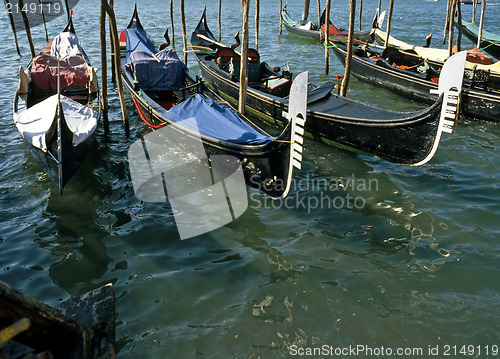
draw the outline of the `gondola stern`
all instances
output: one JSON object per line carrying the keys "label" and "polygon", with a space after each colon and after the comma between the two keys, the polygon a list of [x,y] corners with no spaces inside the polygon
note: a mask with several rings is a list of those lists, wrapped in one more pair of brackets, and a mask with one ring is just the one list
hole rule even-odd
{"label": "gondola stern", "polygon": [[431,90],[432,93],[437,94],[442,102],[437,131],[432,149],[423,160],[412,165],[417,166],[425,164],[433,157],[438,147],[443,132],[452,133],[453,127],[460,113],[460,103],[467,51],[461,51],[448,59],[442,68],[439,80],[438,90]]}

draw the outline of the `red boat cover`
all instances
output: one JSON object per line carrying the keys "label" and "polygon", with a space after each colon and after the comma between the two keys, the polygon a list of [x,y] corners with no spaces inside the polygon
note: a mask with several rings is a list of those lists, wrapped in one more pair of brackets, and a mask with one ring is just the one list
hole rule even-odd
{"label": "red boat cover", "polygon": [[[31,74],[35,92],[48,92],[52,93],[57,92],[57,82],[58,62],[56,57],[46,54],[40,54],[33,59],[33,63],[31,69]],[[88,67],[83,56],[81,54],[69,56],[60,61],[60,77],[61,91],[76,89],[83,89],[87,87],[88,81]]]}

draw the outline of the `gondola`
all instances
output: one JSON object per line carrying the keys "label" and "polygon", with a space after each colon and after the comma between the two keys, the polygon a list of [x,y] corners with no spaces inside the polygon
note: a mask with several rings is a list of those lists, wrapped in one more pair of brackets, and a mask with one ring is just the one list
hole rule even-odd
{"label": "gondola", "polygon": [[[481,38],[480,47],[481,49],[497,59],[500,59],[500,36],[496,34],[487,31],[483,29]],[[479,32],[479,28],[477,25],[462,19],[462,30],[465,36],[470,39],[473,43],[477,44],[478,40]],[[455,17],[455,23],[459,22]]]}
{"label": "gondola", "polygon": [[[334,84],[328,83],[318,87],[309,85],[306,131],[316,140],[365,152],[396,163],[411,165],[418,165],[430,161],[439,142],[442,125],[440,118],[442,110],[443,96],[439,97],[433,105],[421,111],[412,113],[398,112],[382,109],[332,94]],[[236,100],[239,93],[239,84],[235,76],[227,71],[224,60],[220,55],[228,55],[230,51],[217,42],[207,25],[206,8],[191,38],[192,49],[199,50],[195,54],[206,82],[226,98]],[[268,64],[250,61],[249,66],[253,66],[252,78],[249,77],[249,87],[247,95],[247,106],[261,116],[281,124],[287,123],[281,117],[281,113],[287,109],[288,98],[274,94],[267,85],[268,78],[263,78],[262,74],[253,79],[260,69],[268,68]],[[231,60],[238,61],[240,57],[233,53]],[[277,74],[277,79],[285,79],[282,74]]]}
{"label": "gondola", "polygon": [[[382,87],[413,100],[429,104],[435,101],[430,93],[438,88],[439,69],[414,53],[402,52],[392,47],[388,47],[383,51],[364,46],[354,50],[351,66],[351,73],[358,79],[372,84],[378,87]],[[499,121],[500,105],[500,92],[489,85],[487,74],[483,72],[476,72],[466,78],[462,90],[461,110],[464,115],[478,119],[492,121]],[[337,45],[332,47],[335,54],[341,62],[345,64],[346,50],[345,46]]]}
{"label": "gondola", "polygon": [[[287,7],[286,4],[281,13],[282,22],[289,33],[306,37],[314,38],[319,40],[323,38],[326,30],[325,21],[326,23],[326,14],[324,10],[320,18],[320,26],[317,22],[298,20],[300,21],[296,21],[287,13]],[[341,42],[347,42],[347,34],[344,29],[339,29],[330,22],[329,33],[329,38]],[[373,42],[373,38],[371,34],[371,30],[359,31],[354,32],[354,39],[360,42],[369,43]],[[378,21],[378,17],[376,14],[374,21]]]}
{"label": "gondola", "polygon": [[[426,59],[434,65],[439,67],[443,65],[444,61],[449,57],[449,53],[448,49],[440,49],[430,47],[430,42],[425,46],[420,46],[409,44],[396,38],[391,35],[389,35],[388,45],[403,51],[410,51],[411,53],[415,53],[419,56]],[[496,76],[500,76],[500,61],[493,63],[493,59],[479,50],[479,49],[475,48],[467,51],[467,59],[465,67],[467,69],[474,69],[486,71],[496,74]],[[385,40],[387,36],[386,32],[382,31],[379,27],[375,27],[373,31],[374,40],[379,44],[385,46]]]}
{"label": "gondola", "polygon": [[13,112],[14,121],[29,150],[46,173],[57,185],[60,193],[81,164],[90,146],[92,138],[101,114],[101,104],[96,73],[79,42],[71,18],[64,30],[44,47],[39,55],[32,59],[27,71],[20,67],[19,86],[14,97]]}
{"label": "gondola", "polygon": [[[136,5],[130,25],[120,35],[120,43],[126,47],[123,53],[121,72],[125,87],[130,93],[139,115],[150,128],[158,129],[167,125],[176,131],[188,141],[200,139],[209,155],[230,155],[240,160],[247,184],[261,190],[273,198],[286,196],[290,188],[293,167],[300,168],[302,147],[301,120],[293,117],[284,130],[277,136],[272,136],[233,110],[227,102],[204,85],[202,81],[190,73],[187,68],[178,58],[174,50],[161,46],[161,51],[146,33],[139,19]],[[187,119],[195,119],[194,123]]]}

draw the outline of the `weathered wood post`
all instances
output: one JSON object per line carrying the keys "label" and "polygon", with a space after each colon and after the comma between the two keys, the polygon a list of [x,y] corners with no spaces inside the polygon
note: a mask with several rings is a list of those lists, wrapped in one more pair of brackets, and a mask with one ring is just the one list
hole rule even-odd
{"label": "weathered wood post", "polygon": [[172,41],[172,46],[175,50],[175,30],[174,23],[173,6],[173,0],[170,0],[170,14],[171,20],[172,36],[171,43]]}
{"label": "weathered wood post", "polygon": [[46,41],[49,41],[47,28],[46,23],[43,7],[42,1],[40,0],[38,0],[40,10],[42,17],[42,19],[44,27],[46,37]]}
{"label": "weathered wood post", "polygon": [[218,9],[218,41],[221,41],[221,16],[222,8],[221,4],[222,0],[219,0]]}
{"label": "weathered wood post", "polygon": [[379,0],[378,3],[378,12],[380,15],[381,11],[381,0]]}
{"label": "weathered wood post", "polygon": [[[129,125],[128,116],[125,103],[122,80],[120,74],[120,59],[119,55],[114,57],[118,92],[119,96],[122,114],[126,135],[128,136],[130,132]],[[109,35],[113,37],[112,46],[114,47],[110,50],[116,54],[120,54],[119,43],[119,39],[114,11],[110,6],[107,0],[102,0],[101,4],[108,15],[110,24],[111,34]]]}
{"label": "weathered wood post", "polygon": [[389,39],[390,31],[392,16],[393,12],[394,0],[390,0],[389,10],[387,23],[386,38],[384,46],[385,48],[386,46],[387,48]]}
{"label": "weathered wood post", "polygon": [[[21,55],[21,54],[18,43],[17,35],[16,31],[15,24],[12,12],[9,12],[8,15],[12,30],[14,35],[14,39],[16,47],[17,52],[20,57]],[[6,5],[10,4],[9,0],[4,0],[6,1]]]}
{"label": "weathered wood post", "polygon": [[27,37],[29,44],[32,58],[33,58],[37,55],[36,54],[34,46],[32,39],[29,22],[26,12],[22,10],[24,6],[23,0],[18,0],[18,5],[21,10],[21,12]]}
{"label": "weathered wood post", "polygon": [[350,77],[351,66],[352,60],[354,32],[354,28],[356,5],[356,0],[349,0],[350,8],[350,13],[349,28],[347,50],[347,55],[345,61],[345,69],[344,76],[342,80],[340,95],[345,96],[346,95]]}
{"label": "weathered wood post", "polygon": [[[110,21],[109,27],[110,26],[110,38],[111,58],[111,79],[112,83],[116,83],[116,77],[115,60],[115,56],[118,55],[120,58],[120,54],[115,54],[113,49],[114,49],[113,37],[111,35],[112,31],[111,26],[112,26]],[[109,0],[109,5],[114,11],[114,5],[113,0]]]}
{"label": "weathered wood post", "polygon": [[359,31],[361,31],[362,21],[362,14],[363,4],[363,0],[360,0],[359,17],[358,26],[359,24]]}
{"label": "weathered wood post", "polygon": [[482,37],[482,33],[484,17],[485,10],[486,4],[486,0],[482,0],[481,5],[481,10],[480,21],[478,37],[477,47],[478,49],[482,48],[480,46]]}
{"label": "weathered wood post", "polygon": [[471,23],[475,24],[475,19],[476,11],[478,3],[478,0],[473,0],[472,16]]}
{"label": "weathered wood post", "polygon": [[449,27],[449,22],[451,6],[453,0],[447,0],[447,5],[446,16],[445,25],[443,33],[443,45],[445,44],[448,31]]}
{"label": "weathered wood post", "polygon": [[187,65],[188,60],[187,43],[186,28],[185,17],[184,0],[180,0],[181,23],[182,29],[184,48],[183,46],[184,58],[184,63]]}
{"label": "weathered wood post", "polygon": [[449,22],[448,29],[449,27],[449,32],[448,37],[449,35],[448,42],[448,56],[451,57],[453,53],[452,50],[453,46],[454,28],[454,17],[456,2],[456,0],[452,0],[449,16]]}
{"label": "weathered wood post", "polygon": [[317,1],[318,9],[318,26],[322,25],[320,24],[321,20],[321,7],[320,0]]}
{"label": "weathered wood post", "polygon": [[239,97],[238,110],[241,114],[245,114],[246,99],[248,83],[248,50],[249,36],[248,32],[249,10],[250,0],[241,0],[242,11],[243,15],[242,32],[241,55],[240,68],[240,82]]}
{"label": "weathered wood post", "polygon": [[325,32],[324,36],[325,36],[324,42],[325,48],[325,74],[328,75],[329,71],[329,20],[330,12],[331,0],[327,0],[326,3],[325,24]]}
{"label": "weathered wood post", "polygon": [[259,19],[260,7],[259,0],[256,0],[256,4],[255,21],[255,46],[258,51],[258,47],[259,29]]}
{"label": "weathered wood post", "polygon": [[280,36],[282,33],[282,13],[281,15],[282,9],[282,0],[280,0],[280,7],[279,11],[280,17]]}
{"label": "weathered wood post", "polygon": [[309,14],[310,0],[304,0],[304,5],[302,17],[302,20],[307,21]]}
{"label": "weathered wood post", "polygon": [[103,5],[101,3],[100,18],[100,35],[101,57],[101,93],[102,99],[103,121],[105,134],[109,134],[109,128],[108,111],[109,109],[107,91],[107,71],[106,36],[106,30],[105,26],[106,22],[106,13]]}
{"label": "weathered wood post", "polygon": [[457,12],[458,23],[457,25],[458,29],[457,44],[457,52],[461,51],[461,47],[462,29],[462,21],[461,4],[461,0],[456,0]]}

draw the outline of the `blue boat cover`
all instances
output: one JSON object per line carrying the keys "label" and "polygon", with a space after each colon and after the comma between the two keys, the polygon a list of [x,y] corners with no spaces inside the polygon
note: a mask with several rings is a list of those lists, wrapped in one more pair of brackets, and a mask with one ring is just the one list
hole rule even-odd
{"label": "blue boat cover", "polygon": [[[173,107],[167,114],[167,118],[173,122],[178,123],[187,119],[195,118],[197,121],[186,121],[180,125],[192,131],[197,132],[201,135],[218,140],[239,144],[247,145],[264,144],[276,139],[258,131],[244,120],[232,109],[215,102],[200,94],[196,95],[181,103]],[[198,128],[193,128],[197,125]]]}
{"label": "blue boat cover", "polygon": [[175,51],[171,49],[166,49],[159,51],[157,47],[144,30],[138,29],[126,29],[127,46],[126,44],[127,64],[136,74],[137,81],[139,82],[139,87],[144,90],[157,89],[178,89],[184,87],[184,77],[185,65],[178,57]]}

